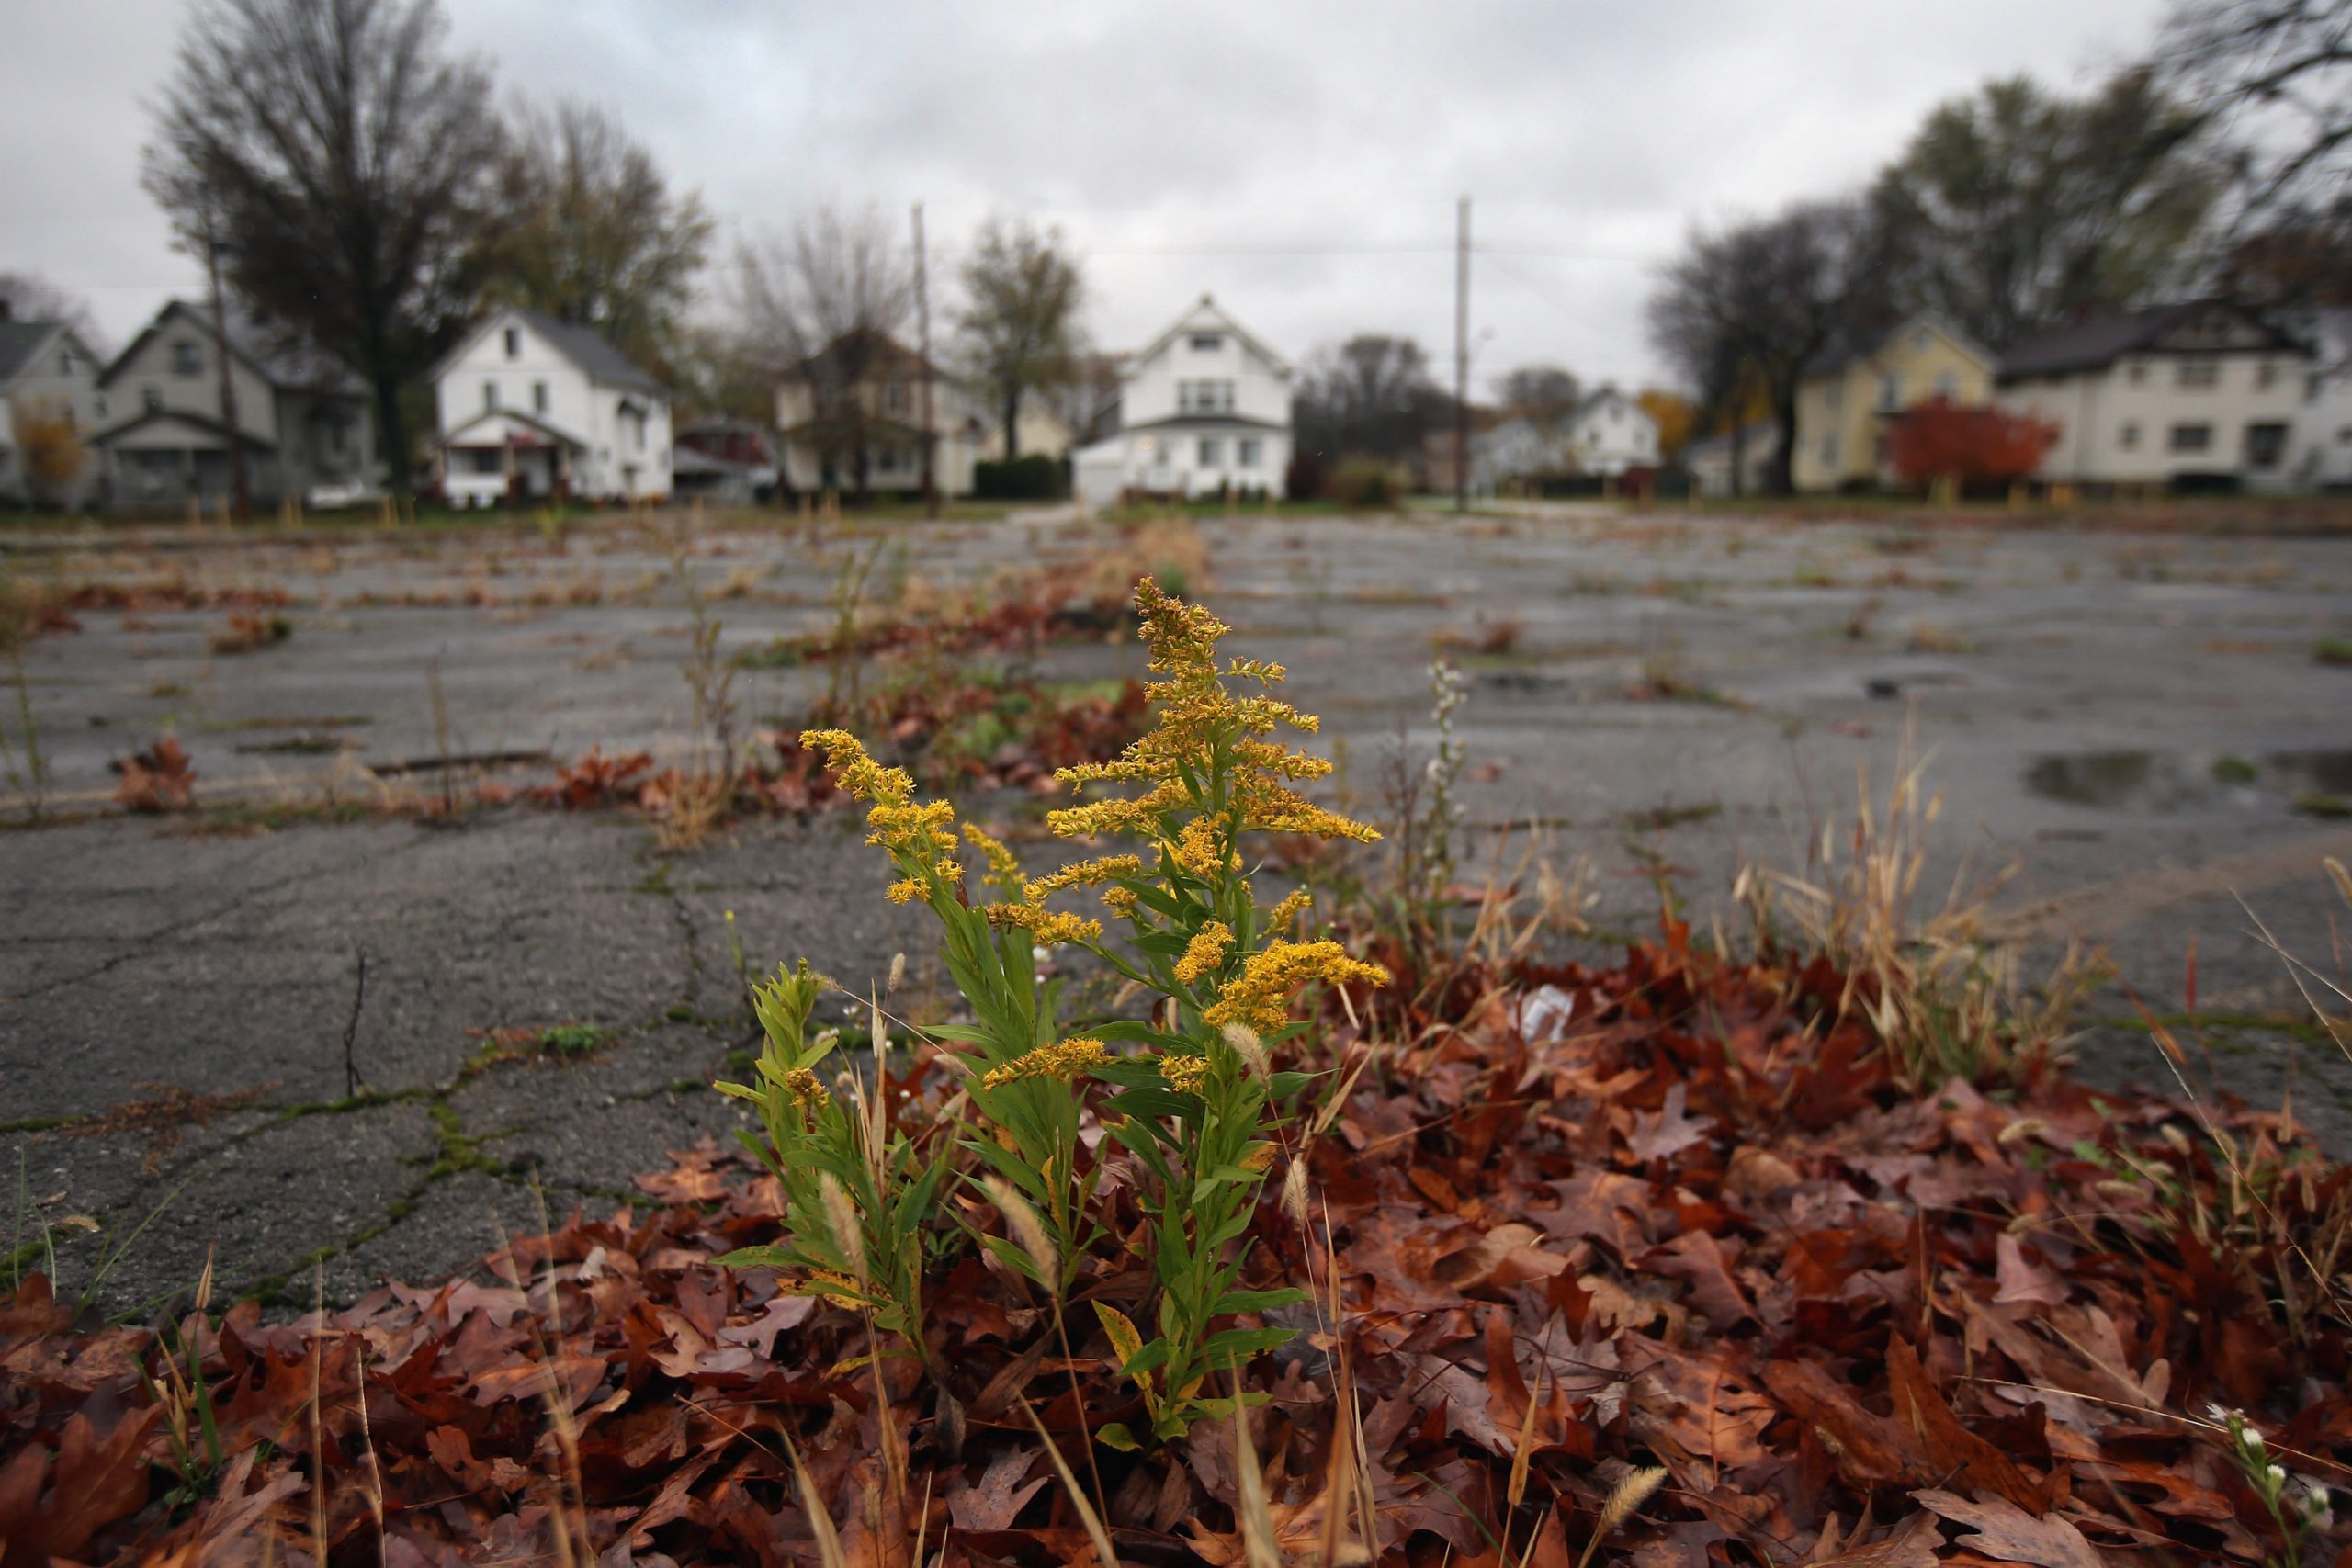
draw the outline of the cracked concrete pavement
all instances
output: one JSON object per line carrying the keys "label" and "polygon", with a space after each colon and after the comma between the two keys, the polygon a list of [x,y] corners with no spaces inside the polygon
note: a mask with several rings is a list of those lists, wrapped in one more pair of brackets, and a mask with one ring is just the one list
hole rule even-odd
{"label": "cracked concrete pavement", "polygon": [[[26,674],[64,822],[0,832],[0,1146],[22,1164],[19,1224],[53,1235],[66,1284],[129,1312],[190,1288],[209,1252],[223,1287],[292,1305],[466,1268],[514,1227],[629,1200],[631,1177],[737,1118],[706,1086],[747,1041],[725,913],[755,967],[801,954],[852,983],[930,950],[921,923],[878,897],[882,874],[845,816],[744,822],[695,852],[662,854],[642,818],[507,807],[440,827],[411,818],[322,819],[300,807],[330,788],[353,800],[440,752],[426,672],[438,672],[454,750],[571,756],[592,745],[675,755],[691,742],[682,599],[659,541],[620,521],[569,533],[27,536],[0,540],[11,570],[70,581],[283,587],[293,636],[233,659],[208,649],[222,612],[152,607],[82,612],[82,630],[32,642]],[[2352,673],[2313,657],[2321,639],[2352,634],[2352,536],[2190,536],[1573,513],[1525,517],[1204,520],[1148,545],[1181,555],[1245,652],[1283,661],[1343,765],[1336,784],[1374,816],[1390,758],[1427,754],[1431,641],[1449,642],[1471,683],[1460,721],[1478,869],[1510,864],[1534,829],[1592,893],[1593,955],[1652,921],[1660,865],[1704,919],[1744,859],[1801,871],[1825,824],[1850,818],[1858,773],[1882,796],[1908,745],[1945,799],[1927,885],[2014,865],[1996,899],[2035,965],[2074,938],[2105,944],[2120,977],[2093,1001],[2083,1070],[2106,1082],[2148,1085],[2166,1077],[2134,1013],[2182,1014],[2195,944],[2197,1087],[2294,1106],[2338,1153],[2352,1152],[2352,1068],[2319,1030],[2292,973],[2249,923],[2339,982],[2344,906],[2318,870],[2324,855],[2351,859]],[[988,525],[707,529],[689,558],[732,651],[821,625],[842,563],[878,549],[875,579],[956,584],[1100,549],[1107,530],[1043,516]],[[201,812],[184,821],[107,813],[109,761],[169,729],[195,753]],[[738,685],[747,722],[790,721],[823,674],[759,667]],[[1132,643],[1049,648],[1028,662],[1049,680],[1139,673]],[[594,1025],[600,1043],[578,1056],[529,1047],[553,1024]],[[368,978],[346,1082],[344,1043],[359,952]],[[1034,801],[976,802],[1012,829],[1035,830]]]}

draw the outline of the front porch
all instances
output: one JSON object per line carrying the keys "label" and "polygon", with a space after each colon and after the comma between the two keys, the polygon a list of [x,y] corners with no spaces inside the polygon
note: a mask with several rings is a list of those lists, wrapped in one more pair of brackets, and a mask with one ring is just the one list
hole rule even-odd
{"label": "front porch", "polygon": [[510,412],[487,412],[443,439],[439,452],[442,494],[451,507],[465,508],[554,502],[570,499],[586,445],[537,420]]}

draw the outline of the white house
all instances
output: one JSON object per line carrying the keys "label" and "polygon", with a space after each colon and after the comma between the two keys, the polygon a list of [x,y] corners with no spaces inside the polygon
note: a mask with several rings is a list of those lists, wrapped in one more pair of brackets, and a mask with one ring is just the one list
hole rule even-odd
{"label": "white house", "polygon": [[1292,454],[1292,366],[1206,296],[1122,367],[1115,428],[1073,455],[1074,487],[1090,504],[1108,505],[1128,491],[1186,496],[1279,491]]}
{"label": "white house", "polygon": [[62,322],[11,320],[5,302],[0,300],[0,503],[39,502],[77,506],[86,503],[96,489],[100,465],[96,452],[85,452],[79,471],[59,483],[28,472],[17,437],[17,423],[56,419],[85,443],[102,422],[103,400],[96,385],[103,363],[74,328]]}
{"label": "white house", "polygon": [[1501,481],[1546,478],[1622,478],[1629,469],[1653,468],[1660,461],[1657,421],[1639,404],[1612,387],[1605,387],[1584,398],[1559,418],[1547,423],[1526,414],[1513,417],[1473,438],[1472,489],[1490,494]]}
{"label": "white house", "polygon": [[2251,490],[2280,490],[2292,481],[2289,442],[2304,407],[2312,355],[2301,342],[2251,309],[2222,301],[2197,301],[2082,321],[2027,337],[2011,346],[1996,367],[1996,401],[2003,410],[2055,423],[2060,432],[2037,473],[2045,481],[2093,485],[2240,486]]}
{"label": "white house", "polygon": [[461,507],[567,498],[638,502],[666,501],[672,490],[672,419],[668,392],[592,328],[560,321],[518,307],[493,310],[432,372],[437,412],[436,452],[442,491],[450,505]]}
{"label": "white house", "polygon": [[2299,489],[2338,490],[2352,488],[2352,308],[2316,311],[2297,325],[2317,355],[2305,378],[2303,408],[2297,423],[2291,464],[2292,480]]}
{"label": "white house", "polygon": [[1683,448],[1680,458],[1698,494],[1708,499],[1764,495],[1768,491],[1773,461],[1781,443],[1777,423],[1769,417],[1753,421],[1735,433],[1728,431],[1691,442]]}

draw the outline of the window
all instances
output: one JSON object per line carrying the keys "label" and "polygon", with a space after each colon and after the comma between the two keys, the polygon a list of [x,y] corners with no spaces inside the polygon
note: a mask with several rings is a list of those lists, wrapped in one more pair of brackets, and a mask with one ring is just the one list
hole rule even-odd
{"label": "window", "polygon": [[498,384],[494,381],[485,380],[482,385],[482,404],[485,412],[496,412],[500,406]]}
{"label": "window", "polygon": [[149,412],[158,412],[164,406],[161,389],[151,385],[142,389],[142,401],[144,409]]}
{"label": "window", "polygon": [[1899,373],[1890,372],[1881,376],[1878,386],[1878,409],[1882,412],[1894,412],[1902,408],[1902,378]]}
{"label": "window", "polygon": [[1835,435],[1823,437],[1820,446],[1820,460],[1824,465],[1834,466],[1837,461],[1838,444]]}
{"label": "window", "polygon": [[2211,425],[2204,423],[2179,423],[2171,427],[2168,441],[2169,450],[2177,453],[2201,453],[2209,450],[2211,443]]}
{"label": "window", "polygon": [[548,412],[550,400],[548,382],[542,380],[533,382],[532,390],[533,408],[535,412],[543,414]]}
{"label": "window", "polygon": [[2312,373],[2307,378],[2305,394],[2306,401],[2315,402],[2320,399],[2324,384],[2325,377],[2320,373]]}
{"label": "window", "polygon": [[108,400],[106,393],[100,392],[95,395],[95,408],[96,415],[101,421],[108,417]]}
{"label": "window", "polygon": [[179,341],[172,344],[171,358],[173,373],[182,377],[197,377],[202,371],[202,358],[200,347],[193,341]]}
{"label": "window", "polygon": [[1915,353],[1925,353],[1930,344],[1930,333],[1924,328],[1916,331],[1913,335],[1912,345]]}
{"label": "window", "polygon": [[1202,380],[1198,381],[1179,381],[1178,388],[1179,412],[1192,414],[1224,413],[1233,412],[1235,398],[1235,384],[1229,380]]}
{"label": "window", "polygon": [[1939,374],[1934,379],[1933,391],[1936,396],[1950,400],[1956,400],[1959,395],[1958,378],[1955,373],[1947,371]]}
{"label": "window", "polygon": [[898,464],[898,451],[895,447],[884,446],[876,451],[875,468],[877,474],[890,474],[896,471]]}
{"label": "window", "polygon": [[884,385],[884,408],[887,412],[893,415],[902,414],[906,408],[906,389],[903,383],[893,381]]}
{"label": "window", "polygon": [[1224,345],[1224,339],[1221,333],[1197,333],[1190,335],[1189,347],[1193,353],[1214,353],[1221,351]]}
{"label": "window", "polygon": [[2267,389],[2276,383],[2278,373],[2278,367],[2274,362],[2266,360],[2259,363],[2256,372],[2256,382],[2257,389]]}
{"label": "window", "polygon": [[1262,464],[1262,442],[1256,438],[1242,438],[1237,444],[1237,463],[1239,468],[1252,470]]}
{"label": "window", "polygon": [[2118,437],[2118,445],[2120,449],[2128,451],[2136,449],[2140,433],[2140,428],[2136,422],[2127,422],[2120,427]]}
{"label": "window", "polygon": [[510,360],[519,359],[520,354],[520,333],[518,329],[510,327],[503,331],[503,347],[504,356]]}
{"label": "window", "polygon": [[2340,427],[2336,434],[2336,440],[2339,445],[2352,445],[2352,426]]}
{"label": "window", "polygon": [[2219,382],[2219,363],[2211,360],[2188,360],[2179,364],[2177,375],[2177,385],[2183,389],[2211,389]]}
{"label": "window", "polygon": [[71,347],[62,350],[59,361],[59,371],[61,375],[69,377],[74,374],[76,361]]}
{"label": "window", "polygon": [[1211,468],[1220,466],[1222,459],[1222,442],[1216,437],[1203,437],[1198,441],[1197,460],[1199,467]]}
{"label": "window", "polygon": [[2126,367],[2127,380],[2133,385],[2139,385],[2144,381],[2147,367],[2143,363],[2134,361]]}
{"label": "window", "polygon": [[2250,468],[2264,469],[2277,467],[2284,457],[2289,426],[2282,423],[2260,423],[2247,424],[2245,434],[2245,458]]}

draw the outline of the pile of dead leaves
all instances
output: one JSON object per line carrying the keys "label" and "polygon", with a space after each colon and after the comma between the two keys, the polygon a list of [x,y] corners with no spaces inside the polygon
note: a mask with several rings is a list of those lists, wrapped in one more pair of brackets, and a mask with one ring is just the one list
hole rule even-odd
{"label": "pile of dead leaves", "polygon": [[[1568,1568],[1582,1564],[2256,1563],[2286,1560],[2277,1527],[2228,1455],[2217,1405],[2243,1409],[2275,1461],[2324,1492],[2352,1478],[2346,1328],[2335,1280],[2348,1180],[2275,1119],[2096,1096],[2059,1077],[1901,1094],[1841,976],[1823,963],[1720,961],[1669,933],[1612,969],[1461,966],[1399,985],[1376,1042],[1342,1018],[1309,1036],[1346,1087],[1310,1156],[1311,1222],[1259,1213],[1250,1284],[1296,1281],[1317,1300],[1283,1314],[1299,1337],[1247,1369],[1261,1404],[1245,1436],[1210,1422],[1164,1450],[1116,1454],[1084,1433],[1137,1410],[1087,1301],[1145,1311],[1149,1265],[1112,1242],[1080,1275],[1067,1359],[1047,1304],[983,1254],[950,1248],[928,1285],[934,1387],[910,1355],[871,1359],[864,1325],[763,1269],[722,1270],[712,1257],[775,1234],[774,1182],[706,1146],[640,1184],[651,1203],[518,1243],[481,1280],[380,1291],[340,1315],[271,1325],[253,1306],[171,1326],[164,1343],[198,1345],[220,1456],[184,1479],[171,1433],[199,1430],[152,1334],[71,1323],[35,1280],[0,1316],[0,1560],[688,1562],[1102,1566],[1070,1489],[1097,1497],[1113,1554],[1154,1568],[1306,1562]],[[880,1097],[918,1125],[951,1089],[936,1067]],[[1114,1160],[1102,1182],[1114,1235],[1130,1235],[1136,1182]],[[1652,1466],[1667,1475],[1631,1509],[1603,1520],[1611,1491]],[[955,1200],[973,1225],[996,1223],[981,1194]],[[2318,1524],[2308,1562],[2342,1545]],[[1028,1405],[1075,1477],[1064,1483]]]}
{"label": "pile of dead leaves", "polygon": [[187,810],[193,807],[196,773],[189,754],[176,739],[167,734],[139,752],[115,761],[109,766],[119,776],[115,798],[126,810],[146,814],[160,814]]}

